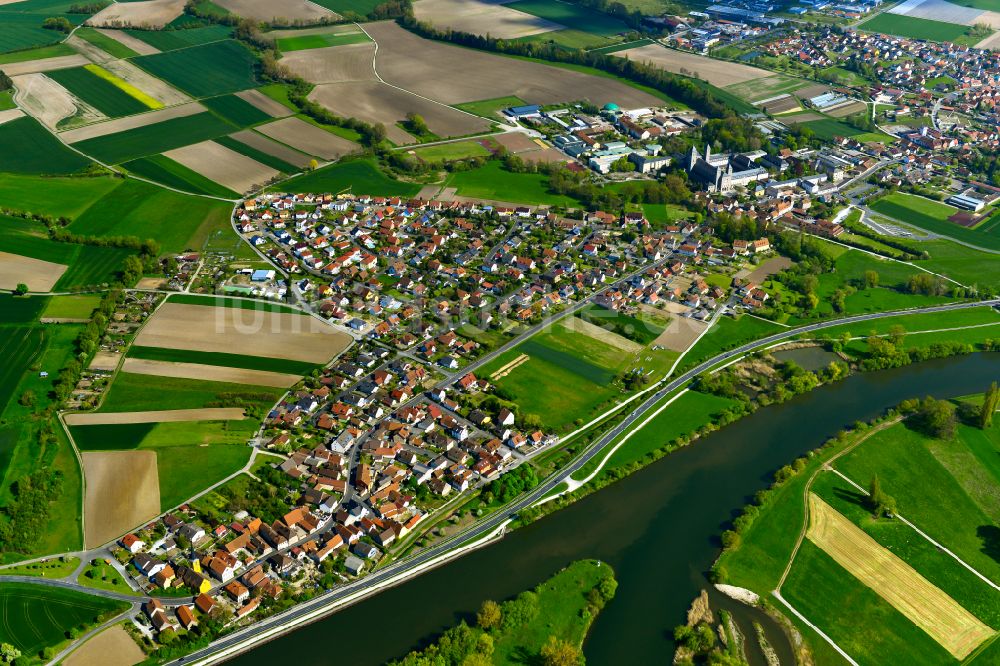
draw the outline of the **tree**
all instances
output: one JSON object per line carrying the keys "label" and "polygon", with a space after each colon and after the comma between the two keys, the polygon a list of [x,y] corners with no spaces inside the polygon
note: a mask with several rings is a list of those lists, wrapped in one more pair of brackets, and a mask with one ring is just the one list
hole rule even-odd
{"label": "tree", "polygon": [[22,296],[28,293],[29,289],[26,283],[18,283],[14,291],[14,295]]}
{"label": "tree", "polygon": [[559,639],[554,636],[549,636],[548,640],[541,650],[541,655],[542,661],[545,666],[578,666],[581,661],[581,653],[579,649],[567,641]]}
{"label": "tree", "polygon": [[954,405],[944,400],[938,400],[929,396],[920,401],[916,413],[913,418],[916,427],[928,435],[940,439],[950,439],[954,434],[956,426],[956,411]]}
{"label": "tree", "polygon": [[8,643],[2,643],[0,646],[0,659],[2,659],[3,663],[12,663],[22,655],[21,651],[13,645]]}
{"label": "tree", "polygon": [[310,171],[317,169],[319,165],[318,161],[314,158],[312,159],[311,159],[309,163],[308,168]]}
{"label": "tree", "polygon": [[1000,403],[1000,391],[997,382],[993,382],[987,391],[984,397],[984,401],[980,412],[979,427],[983,429],[989,428],[992,424],[994,414]]}
{"label": "tree", "polygon": [[865,288],[873,288],[878,286],[880,277],[878,272],[874,270],[866,270],[864,274],[863,285],[864,283]]}
{"label": "tree", "polygon": [[26,407],[33,407],[36,403],[36,396],[33,390],[27,388],[21,396],[19,400],[19,404]]}
{"label": "tree", "polygon": [[489,630],[499,626],[502,620],[502,615],[500,607],[495,601],[489,600],[485,600],[477,614],[477,625],[485,630]]}
{"label": "tree", "polygon": [[894,499],[882,490],[878,476],[874,475],[870,483],[868,502],[873,514],[876,518],[883,517],[892,517],[896,512],[896,504]]}
{"label": "tree", "polygon": [[407,114],[405,123],[406,129],[417,136],[429,134],[430,132],[425,120],[421,115],[414,112],[411,112]]}
{"label": "tree", "polygon": [[64,17],[60,16],[58,17],[50,17],[43,20],[42,27],[45,29],[54,30],[66,33],[71,33],[74,27],[70,21]]}

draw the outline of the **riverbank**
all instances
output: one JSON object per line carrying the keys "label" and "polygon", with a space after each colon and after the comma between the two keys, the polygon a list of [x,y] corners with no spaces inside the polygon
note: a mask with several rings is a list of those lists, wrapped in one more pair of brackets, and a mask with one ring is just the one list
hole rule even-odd
{"label": "riverbank", "polygon": [[[906,401],[874,421],[840,433],[818,449],[779,470],[770,489],[757,495],[723,536],[724,550],[712,568],[714,580],[758,592],[764,607],[785,617],[806,636],[818,663],[882,663],[899,659],[911,663],[995,663],[1000,653],[993,628],[1000,624],[1000,566],[988,535],[1000,531],[994,498],[1000,491],[1000,472],[992,461],[1000,451],[1000,425],[979,423],[981,400],[967,398],[946,403],[932,400]],[[851,542],[851,559],[843,559],[839,549],[846,539]],[[868,559],[879,560],[878,573],[862,567]],[[893,506],[889,517],[875,506],[880,502]],[[944,420],[932,425],[927,415],[934,413]],[[871,576],[892,575],[876,581]]]}
{"label": "riverbank", "polygon": [[583,642],[593,622],[604,607],[614,597],[617,586],[613,570],[598,560],[585,560],[572,563],[538,586],[502,603],[486,600],[480,607],[471,626],[464,619],[423,650],[412,652],[399,661],[390,662],[390,666],[418,666],[443,660],[447,663],[504,665],[509,663],[543,661],[558,655],[560,661],[552,663],[573,663],[581,660]]}
{"label": "riverbank", "polygon": [[[879,373],[860,373],[745,417],[737,427],[726,427],[705,437],[697,446],[683,448],[601,491],[442,566],[388,588],[308,627],[293,631],[233,660],[239,665],[258,666],[292,658],[304,666],[322,666],[325,660],[309,648],[311,635],[337,642],[344,658],[359,664],[377,664],[396,659],[455,625],[456,618],[473,616],[484,598],[508,598],[536,585],[574,559],[597,558],[618,571],[619,592],[594,623],[584,649],[589,664],[620,664],[622,645],[628,645],[631,659],[651,664],[673,649],[671,630],[682,619],[691,599],[710,584],[704,576],[720,553],[719,536],[727,520],[787,462],[819,446],[834,433],[855,421],[871,419],[914,393],[917,385],[940,397],[973,393],[1000,373],[1000,354],[978,354],[968,357],[937,360]],[[761,611],[732,601],[724,605],[747,636],[754,632],[753,622],[759,622],[784,663],[795,658],[785,632]],[[376,626],[388,617],[406,617],[405,627],[374,641],[357,641],[359,627]]]}

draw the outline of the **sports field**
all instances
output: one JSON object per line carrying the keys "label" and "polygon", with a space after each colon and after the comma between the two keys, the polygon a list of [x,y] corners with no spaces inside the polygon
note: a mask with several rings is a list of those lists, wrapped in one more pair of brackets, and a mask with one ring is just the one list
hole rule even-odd
{"label": "sports field", "polygon": [[33,655],[46,647],[63,643],[69,630],[90,628],[95,624],[95,620],[108,618],[127,609],[129,604],[68,590],[21,583],[2,583],[0,587],[0,611],[4,620],[0,625],[0,641],[13,644],[26,655]]}
{"label": "sports field", "polygon": [[505,170],[500,162],[490,161],[484,166],[477,169],[452,173],[445,183],[445,188],[457,188],[457,195],[483,199],[513,203],[548,204],[553,205],[574,206],[579,204],[569,196],[548,192],[547,177],[541,174],[518,173]]}
{"label": "sports field", "polygon": [[1000,229],[994,226],[983,226],[977,229],[971,229],[949,222],[946,218],[959,210],[945,204],[913,195],[896,192],[888,195],[871,204],[871,208],[877,212],[892,218],[931,232],[946,236],[988,249],[1000,249]]}
{"label": "sports field", "polygon": [[195,97],[210,97],[256,87],[260,83],[255,73],[255,60],[253,54],[245,47],[233,40],[225,40],[137,58],[133,62],[154,75]]}

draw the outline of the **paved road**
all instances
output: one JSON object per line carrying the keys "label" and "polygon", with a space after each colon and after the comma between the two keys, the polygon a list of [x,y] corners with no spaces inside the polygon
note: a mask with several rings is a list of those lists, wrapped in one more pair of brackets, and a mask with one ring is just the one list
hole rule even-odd
{"label": "paved road", "polygon": [[745,354],[754,349],[767,346],[809,332],[846,324],[868,321],[904,314],[939,312],[1000,305],[1000,298],[989,301],[946,305],[908,310],[860,315],[831,321],[817,323],[781,332],[722,353],[689,370],[671,381],[662,383],[662,387],[644,400],[618,425],[587,447],[574,461],[531,491],[501,510],[440,544],[407,559],[402,560],[346,586],[330,591],[279,615],[268,618],[239,632],[229,635],[173,664],[187,663],[211,659],[215,654],[244,644],[249,649],[255,645],[255,638],[267,630],[283,626],[293,628],[309,614],[329,605],[331,614],[338,603],[365,588],[376,588],[401,573],[409,571],[419,574],[422,567],[464,543],[486,536],[500,527],[510,518],[539,501],[579,470],[618,436],[630,428],[668,394],[715,365]]}

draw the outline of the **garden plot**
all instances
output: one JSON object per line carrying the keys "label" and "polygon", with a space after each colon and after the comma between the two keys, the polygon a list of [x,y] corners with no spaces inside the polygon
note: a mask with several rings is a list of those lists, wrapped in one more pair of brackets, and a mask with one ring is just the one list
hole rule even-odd
{"label": "garden plot", "polygon": [[351,337],[308,315],[293,314],[200,305],[189,305],[168,302],[159,308],[134,341],[135,345],[210,352],[239,353],[244,355],[291,359],[320,364],[326,363],[350,345]]}
{"label": "garden plot", "polygon": [[241,17],[269,22],[273,19],[284,19],[299,22],[314,22],[339,18],[339,15],[328,9],[308,0],[216,0],[216,4]]}
{"label": "garden plot", "polygon": [[866,533],[814,494],[809,494],[810,523],[806,536],[848,572],[872,590],[930,636],[957,659],[961,660],[971,653],[995,632],[897,556],[883,547]]}
{"label": "garden plot", "polygon": [[92,26],[102,26],[114,28],[133,27],[161,28],[180,16],[183,12],[186,0],[145,0],[137,2],[119,2],[113,3],[87,20],[86,24]]}
{"label": "garden plot", "polygon": [[418,0],[413,7],[415,15],[418,19],[432,24],[440,28],[483,35],[488,34],[495,38],[514,39],[564,29],[564,25],[530,14],[506,7],[511,0]]}
{"label": "garden plot", "polygon": [[89,639],[80,647],[75,650],[61,663],[65,666],[132,666],[145,660],[146,656],[144,652],[121,626],[114,626]]}
{"label": "garden plot", "polygon": [[236,96],[242,99],[272,117],[277,118],[286,117],[292,114],[291,110],[280,103],[266,96],[258,90],[248,90],[236,93]]}
{"label": "garden plot", "polygon": [[168,151],[164,155],[219,184],[239,193],[247,192],[255,187],[262,187],[280,174],[274,169],[212,141],[202,142]]}
{"label": "garden plot", "polygon": [[235,140],[278,159],[301,168],[307,166],[311,161],[311,157],[266,137],[252,130],[245,130],[229,135]]}
{"label": "garden plot", "polygon": [[127,358],[123,365],[122,370],[127,373],[213,381],[279,388],[289,388],[301,379],[301,375],[199,364]]}
{"label": "garden plot", "polygon": [[222,421],[243,420],[245,416],[242,408],[200,408],[171,410],[95,413],[75,413],[66,415],[64,420],[68,426],[83,426],[190,422],[207,421]]}
{"label": "garden plot", "polygon": [[769,78],[774,76],[772,72],[743,64],[723,61],[696,54],[668,49],[659,45],[648,45],[615,53],[616,56],[625,57],[636,62],[648,63],[670,72],[688,75],[705,81],[718,87],[724,87],[743,83],[757,79]]}
{"label": "garden plot", "polygon": [[68,55],[13,63],[1,65],[4,73],[11,77],[27,74],[81,66],[90,64],[90,61],[82,55]]}
{"label": "garden plot", "polygon": [[514,95],[530,104],[564,103],[568,100],[586,99],[598,105],[614,102],[624,109],[662,106],[662,100],[619,81],[538,63],[519,60],[424,39],[405,30],[394,22],[378,22],[365,25],[366,31],[379,45],[376,68],[385,81],[426,97],[448,104],[457,104]]}
{"label": "garden plot", "polygon": [[676,316],[671,318],[663,332],[654,340],[653,344],[672,351],[683,352],[690,348],[707,328],[709,324],[689,317],[680,317]]}
{"label": "garden plot", "polygon": [[59,137],[65,142],[71,144],[91,139],[120,133],[174,119],[186,117],[207,111],[200,103],[192,102],[191,103],[129,117],[111,120],[64,132]]}
{"label": "garden plot", "polygon": [[287,66],[291,72],[312,83],[321,84],[351,81],[376,81],[373,65],[377,45],[372,42],[354,44],[296,51],[284,55],[280,60],[281,64]]}
{"label": "garden plot", "polygon": [[84,506],[85,544],[87,548],[93,548],[111,541],[137,526],[145,523],[160,513],[160,493],[156,451],[81,452],[86,488]]}
{"label": "garden plot", "polygon": [[328,132],[299,118],[290,117],[256,127],[257,131],[279,142],[301,151],[330,160],[335,159],[359,149],[358,144]]}
{"label": "garden plot", "polygon": [[0,289],[14,290],[20,283],[26,284],[32,292],[50,292],[68,268],[68,266],[0,251]]}
{"label": "garden plot", "polygon": [[98,32],[114,40],[141,55],[150,55],[161,52],[157,48],[129,34],[122,30],[110,29],[104,29],[98,28]]}
{"label": "garden plot", "polygon": [[377,81],[360,81],[344,83],[319,85],[310,94],[309,98],[340,115],[352,115],[373,123],[381,123],[386,127],[388,139],[399,145],[415,142],[415,138],[395,124],[405,120],[408,113],[415,113],[422,116],[431,132],[441,137],[462,136],[484,132],[489,129],[489,121],[434,102]]}
{"label": "garden plot", "polygon": [[62,122],[72,118],[81,123],[93,123],[107,118],[97,110],[84,104],[71,95],[67,90],[41,73],[11,77],[17,89],[15,100],[22,109],[53,131],[57,130]]}

